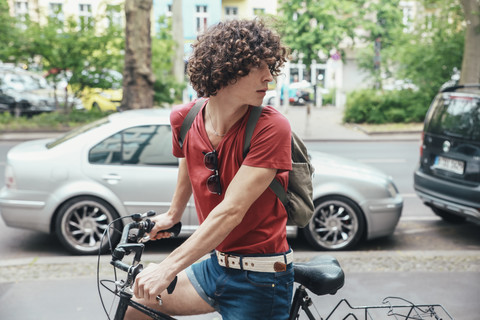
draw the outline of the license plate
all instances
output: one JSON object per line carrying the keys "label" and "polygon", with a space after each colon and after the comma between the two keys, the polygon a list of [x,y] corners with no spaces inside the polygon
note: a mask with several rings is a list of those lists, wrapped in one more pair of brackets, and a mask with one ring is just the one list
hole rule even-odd
{"label": "license plate", "polygon": [[465,163],[462,161],[452,159],[439,156],[435,158],[435,168],[440,169],[447,171],[452,172],[459,174],[463,174],[464,173],[464,169]]}

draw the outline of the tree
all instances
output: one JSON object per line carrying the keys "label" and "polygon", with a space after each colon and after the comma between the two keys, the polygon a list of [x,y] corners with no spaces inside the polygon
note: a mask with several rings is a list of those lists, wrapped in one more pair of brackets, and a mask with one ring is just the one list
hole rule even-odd
{"label": "tree", "polygon": [[126,20],[125,45],[125,62],[123,76],[123,93],[122,106],[128,109],[153,108],[153,102],[154,92],[153,87],[155,80],[152,70],[151,60],[152,56],[151,43],[151,25],[150,14],[152,7],[152,0],[125,0],[125,7]]}
{"label": "tree", "polygon": [[15,19],[9,15],[9,6],[7,0],[0,0],[0,43],[2,44],[0,47],[0,61],[7,61],[11,60],[12,56],[12,47],[16,47],[15,41],[17,38],[17,32],[18,30],[15,26]]}
{"label": "tree", "polygon": [[360,39],[368,45],[363,49],[357,49],[357,62],[360,68],[368,72],[374,79],[377,88],[382,88],[382,82],[385,75],[388,77],[394,73],[394,65],[392,65],[392,57],[395,53],[396,49],[395,45],[401,37],[403,28],[402,19],[402,12],[399,6],[399,0],[379,0],[369,4],[368,10],[372,19],[365,19],[362,23],[363,29],[368,32]]}
{"label": "tree", "polygon": [[450,80],[454,71],[461,68],[465,37],[464,16],[459,2],[448,0],[423,0],[425,14],[416,19],[412,32],[404,33],[395,45],[395,61],[398,66],[396,73],[397,79],[410,79],[431,100],[441,86],[446,82]]}
{"label": "tree", "polygon": [[367,12],[366,0],[346,0],[342,1],[332,0],[315,1],[311,0],[281,0],[279,3],[279,29],[282,35],[282,39],[291,49],[304,55],[303,61],[308,65],[313,60],[318,60],[321,53],[327,55],[332,49],[341,50],[339,46],[341,42],[349,39],[354,42],[356,39],[355,32],[355,28],[361,24]]}
{"label": "tree", "polygon": [[[173,68],[173,62],[176,51],[176,46],[172,34],[172,20],[165,17],[160,17],[158,22],[160,26],[158,31],[152,39],[152,66],[155,77],[154,92],[154,101],[156,104],[169,103],[174,103],[174,97],[172,94],[171,89],[173,89],[177,92],[182,92],[184,87],[183,70],[182,71],[182,83],[177,83],[176,79],[172,72]],[[181,52],[183,58],[183,49]]]}
{"label": "tree", "polygon": [[465,16],[466,26],[466,30],[461,75],[460,82],[461,84],[470,83],[480,83],[480,0],[460,0]]}
{"label": "tree", "polygon": [[[92,20],[78,22],[74,17],[68,17],[65,21],[55,16],[48,16],[45,23],[30,20],[27,16],[21,23],[21,28],[15,27],[10,33],[6,43],[10,43],[9,54],[12,61],[29,64],[33,61],[39,62],[42,69],[48,74],[48,78],[56,85],[60,81],[68,81],[70,91],[79,96],[85,87],[111,88],[112,84],[107,69],[122,70],[121,51],[124,42],[121,33],[121,29],[112,24],[100,31],[96,27],[98,21]],[[69,98],[69,91],[65,90],[65,97],[63,105],[66,112],[70,111]],[[55,100],[58,108],[59,100],[55,91]],[[11,35],[15,35],[14,40]]]}

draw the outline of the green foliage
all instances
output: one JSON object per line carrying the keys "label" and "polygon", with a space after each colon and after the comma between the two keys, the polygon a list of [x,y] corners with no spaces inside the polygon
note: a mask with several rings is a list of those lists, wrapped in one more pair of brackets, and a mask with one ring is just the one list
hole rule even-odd
{"label": "green foliage", "polygon": [[[105,17],[98,17],[99,20],[85,19],[78,21],[73,17],[68,17],[65,21],[55,16],[46,17],[46,24],[31,20],[28,16],[15,23],[15,31],[7,35],[8,39],[7,43],[11,43],[9,52],[10,56],[5,60],[29,65],[34,61],[40,60],[41,68],[49,74],[48,79],[55,83],[64,80],[68,81],[71,89],[77,97],[85,87],[111,88],[113,83],[105,69],[122,70],[124,41],[120,27],[113,24],[100,30],[96,28],[97,22]],[[66,106],[68,110],[70,106]]]}
{"label": "green foliage", "polygon": [[0,57],[0,61],[9,61],[12,55],[12,47],[14,46],[14,42],[18,35],[19,31],[15,26],[15,19],[10,16],[9,11],[9,6],[7,0],[0,0]]}
{"label": "green foliage", "polygon": [[[402,37],[404,26],[402,22],[402,12],[399,6],[399,0],[379,0],[378,2],[370,2],[369,11],[374,13],[375,19],[370,20],[366,19],[363,24],[363,28],[368,32],[362,38],[368,45],[364,48],[357,50],[357,62],[360,68],[366,71],[374,81],[373,82],[381,87],[382,78],[382,74],[391,77],[394,72],[395,67],[392,63],[391,58],[398,48],[396,46],[398,39]],[[374,64],[376,52],[375,51],[375,41],[379,39],[380,51],[379,53],[380,65],[379,69]]]}
{"label": "green foliage", "polygon": [[0,113],[0,130],[48,130],[69,129],[83,124],[88,123],[106,116],[109,113],[91,109],[91,111],[79,110],[73,110],[69,113],[60,112],[44,113],[31,117],[27,117],[23,116],[19,117],[13,117],[9,112]]}
{"label": "green foliage", "polygon": [[[173,60],[175,52],[175,42],[172,37],[171,28],[171,19],[167,19],[166,17],[159,17],[159,25],[163,26],[152,39],[152,67],[156,80],[154,84],[154,101],[156,104],[169,103],[173,103],[175,98],[180,98],[179,95],[185,87],[185,83],[177,84],[172,73],[173,67]],[[171,91],[177,94],[177,97],[173,96]]]}
{"label": "green foliage", "polygon": [[279,10],[280,14],[277,26],[282,35],[282,40],[293,50],[305,55],[303,61],[308,65],[314,59],[318,61],[320,51],[327,55],[333,49],[339,50],[339,43],[343,40],[349,39],[354,40],[354,29],[363,22],[366,12],[365,0],[346,0],[342,1],[332,0],[315,1],[293,0],[279,0]]}
{"label": "green foliage", "polygon": [[[382,32],[381,53],[381,70],[375,70],[373,65],[374,49],[373,37],[369,39],[370,43],[368,47],[357,51],[358,61],[360,68],[368,72],[377,84],[386,78],[407,79],[432,98],[444,82],[449,81],[455,69],[460,70],[462,61],[465,34],[463,13],[459,1],[443,0],[425,0],[418,2],[425,6],[425,14],[416,16],[416,21],[412,21],[407,33],[403,31],[408,27],[403,25],[394,14],[400,10],[395,4],[396,0],[383,0],[379,4],[377,17],[387,14],[392,22],[386,24]],[[370,28],[371,34],[375,34],[375,28]]]}
{"label": "green foliage", "polygon": [[361,123],[370,123],[375,124],[408,122],[422,122],[428,109],[431,99],[428,95],[419,91],[405,90],[383,91],[370,89],[354,91],[350,93],[347,99],[347,103],[344,115],[344,122]]}
{"label": "green foliage", "polygon": [[443,83],[450,80],[455,69],[461,70],[464,45],[465,34],[463,13],[459,2],[448,0],[428,0],[429,10],[434,13],[426,16],[424,20],[418,20],[414,28],[413,32],[404,34],[399,40],[396,46],[395,55],[392,56],[392,60],[399,65],[397,74],[397,78],[402,79],[409,79],[423,91],[429,94],[432,98]]}
{"label": "green foliage", "polygon": [[322,94],[322,105],[332,105],[334,104],[335,90],[331,90],[327,93]]}

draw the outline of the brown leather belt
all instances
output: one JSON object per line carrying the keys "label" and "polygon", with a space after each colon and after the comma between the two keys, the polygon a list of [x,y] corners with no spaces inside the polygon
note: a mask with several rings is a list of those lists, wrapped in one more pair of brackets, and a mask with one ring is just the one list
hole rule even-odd
{"label": "brown leather belt", "polygon": [[287,265],[293,262],[293,250],[286,254],[275,255],[271,256],[262,256],[256,257],[242,256],[238,256],[217,251],[216,252],[218,262],[220,266],[228,268],[261,272],[279,272],[286,271]]}

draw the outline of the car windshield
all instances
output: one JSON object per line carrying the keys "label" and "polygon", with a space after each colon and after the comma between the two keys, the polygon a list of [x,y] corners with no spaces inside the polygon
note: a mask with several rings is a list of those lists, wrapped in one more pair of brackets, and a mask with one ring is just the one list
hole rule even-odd
{"label": "car windshield", "polygon": [[442,135],[446,135],[473,140],[480,141],[480,98],[471,96],[452,93],[446,93],[436,99],[434,103],[435,107],[426,122],[429,126],[425,128],[425,132]]}
{"label": "car windshield", "polygon": [[109,119],[110,118],[107,117],[100,119],[88,124],[84,125],[73,130],[58,138],[53,141],[48,143],[46,146],[49,149],[53,148],[58,145],[75,137],[91,130],[98,127],[106,124],[109,123]]}

